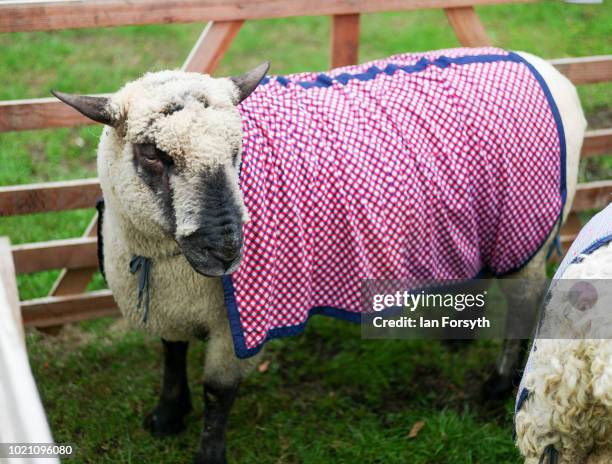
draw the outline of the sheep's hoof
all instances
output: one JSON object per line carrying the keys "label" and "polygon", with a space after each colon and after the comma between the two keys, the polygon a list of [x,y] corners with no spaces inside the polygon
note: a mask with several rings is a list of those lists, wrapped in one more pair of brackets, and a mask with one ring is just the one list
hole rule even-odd
{"label": "sheep's hoof", "polygon": [[225,449],[221,447],[213,447],[212,449],[208,449],[204,450],[200,449],[196,454],[193,459],[193,464],[227,464],[227,460],[226,456]]}
{"label": "sheep's hoof", "polygon": [[181,432],[185,427],[182,419],[191,411],[191,406],[190,402],[185,404],[167,401],[160,401],[156,408],[144,418],[144,426],[153,436],[160,437],[177,434]]}
{"label": "sheep's hoof", "polygon": [[514,383],[512,378],[504,377],[497,372],[493,372],[485,382],[482,387],[481,394],[482,399],[486,401],[492,402],[505,401],[514,389]]}

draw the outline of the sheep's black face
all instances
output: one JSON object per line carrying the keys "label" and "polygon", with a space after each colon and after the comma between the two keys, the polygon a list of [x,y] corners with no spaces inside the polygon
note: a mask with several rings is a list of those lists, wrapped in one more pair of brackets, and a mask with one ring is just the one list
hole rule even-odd
{"label": "sheep's black face", "polygon": [[173,234],[176,230],[176,217],[174,212],[172,190],[170,179],[175,169],[175,164],[171,157],[166,153],[160,150],[152,143],[144,144],[133,144],[132,147],[134,155],[133,160],[136,171],[144,181],[155,194],[159,208],[160,208],[168,231]]}
{"label": "sheep's black face", "polygon": [[[196,271],[207,276],[218,276],[231,273],[238,267],[241,258],[243,239],[242,229],[245,213],[236,182],[239,153],[232,153],[232,165],[204,169],[200,171],[185,170],[175,164],[171,156],[159,149],[153,143],[133,144],[133,160],[137,173],[154,194],[168,232],[174,236],[184,256]],[[177,221],[179,226],[177,233]]]}
{"label": "sheep's black face", "polygon": [[232,182],[225,169],[220,168],[200,174],[200,187],[197,191],[194,199],[201,207],[191,212],[195,216],[193,220],[199,227],[188,235],[180,236],[177,241],[185,257],[196,271],[207,276],[218,276],[232,273],[238,266],[242,257],[244,210],[241,202],[235,195],[237,188]]}

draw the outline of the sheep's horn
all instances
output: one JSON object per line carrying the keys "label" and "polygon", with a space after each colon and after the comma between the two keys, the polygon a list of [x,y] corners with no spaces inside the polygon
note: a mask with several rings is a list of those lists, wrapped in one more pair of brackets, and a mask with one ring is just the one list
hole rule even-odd
{"label": "sheep's horn", "polygon": [[248,97],[255,89],[265,76],[270,66],[270,63],[266,61],[255,68],[239,76],[233,76],[229,79],[237,86],[239,93],[237,104],[238,104]]}
{"label": "sheep's horn", "polygon": [[97,122],[111,126],[115,126],[117,121],[113,118],[110,106],[110,99],[106,97],[96,97],[70,94],[52,90],[51,93],[60,100],[72,107],[87,117]]}

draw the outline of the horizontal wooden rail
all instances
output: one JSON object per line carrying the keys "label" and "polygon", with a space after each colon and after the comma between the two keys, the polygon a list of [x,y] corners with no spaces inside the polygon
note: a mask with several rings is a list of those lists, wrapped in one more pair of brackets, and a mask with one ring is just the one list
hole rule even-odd
{"label": "horizontal wooden rail", "polygon": [[[13,246],[12,251],[16,274],[22,274],[62,268],[69,269],[96,269],[98,264],[97,259],[97,237],[83,237],[79,238],[27,244]],[[587,183],[578,185],[576,194],[572,208],[573,213],[591,209],[599,209],[608,205],[612,200],[612,181],[608,180]],[[569,244],[576,236],[574,232],[563,234],[562,240],[565,245]],[[92,185],[94,180],[90,180],[87,185]]]}
{"label": "horizontal wooden rail", "polygon": [[0,217],[33,213],[76,209],[93,207],[102,193],[97,178],[78,180],[0,187]]}
{"label": "horizontal wooden rail", "polygon": [[0,132],[28,130],[47,128],[70,127],[88,124],[93,124],[93,122],[69,106],[52,97],[53,98],[43,98],[19,100],[0,101]]}
{"label": "horizontal wooden rail", "polygon": [[[54,98],[39,98],[19,100],[0,101],[0,132],[28,130],[63,127],[71,127],[81,125],[90,125],[95,123],[67,105]],[[552,60],[553,63],[564,62],[556,66],[576,83],[586,83],[585,76],[589,76],[593,79],[597,76],[602,79],[596,81],[592,80],[588,82],[612,81],[612,71],[606,74],[608,68],[612,69],[612,55],[556,60]],[[210,34],[209,40],[214,44],[226,47],[236,35],[240,27],[240,22],[219,25],[214,29],[207,30],[202,36],[205,37]],[[200,47],[195,47],[190,60],[186,65],[188,70],[206,70],[215,65],[220,57],[218,53],[204,49]],[[570,60],[584,61],[586,69],[579,72],[580,64],[568,64]],[[103,93],[96,96],[108,96]],[[355,60],[350,56],[350,62]],[[2,8],[0,5],[0,16]],[[202,68],[198,67],[202,63]]]}
{"label": "horizontal wooden rail", "polygon": [[[78,238],[26,244],[13,246],[12,250],[16,273],[20,274],[38,272],[53,269],[63,268],[70,269],[89,269],[98,267],[97,254],[97,237],[83,237]],[[578,211],[603,207],[612,201],[612,181],[603,181],[586,184],[579,184],[572,211]],[[562,229],[562,241],[564,245],[571,244],[577,233],[576,232],[566,233]]]}
{"label": "horizontal wooden rail", "polygon": [[37,272],[48,270],[65,268],[70,269],[78,269],[89,268],[97,266],[97,237],[83,237],[77,238],[34,243],[12,246],[13,259],[15,263],[15,270],[17,274],[21,274]]}
{"label": "horizontal wooden rail", "polygon": [[612,202],[612,180],[605,180],[601,181],[597,181],[580,184],[578,184],[571,210],[574,212],[593,209],[602,209]]}
{"label": "horizontal wooden rail", "polygon": [[584,84],[604,82],[612,80],[612,55],[602,55],[598,56],[578,57],[555,59],[550,61],[559,71],[565,75],[575,84]]}
{"label": "horizontal wooden rail", "polygon": [[[223,0],[94,0],[84,1],[80,0],[12,1],[0,2],[0,32],[9,32],[101,27],[129,25],[241,20],[303,16],[349,14],[434,8],[452,8],[491,4],[508,3],[509,0],[308,0]],[[517,0],[523,2],[534,0]]]}
{"label": "horizontal wooden rail", "polygon": [[44,327],[55,326],[73,322],[94,319],[101,317],[118,315],[119,311],[109,289],[67,296],[54,296],[25,301],[21,303],[22,318],[26,327]]}
{"label": "horizontal wooden rail", "polygon": [[583,159],[604,154],[612,153],[612,128],[607,128],[605,129],[601,129],[589,131],[586,133],[582,148],[581,156]]}
{"label": "horizontal wooden rail", "polygon": [[[96,201],[101,195],[101,190],[97,179],[91,179],[23,185],[6,187],[0,187],[0,217],[50,211],[58,211],[93,207]],[[607,180],[580,184],[579,183],[572,211],[578,211],[606,206],[612,198],[608,196],[612,191],[612,181]],[[19,251],[24,254],[29,253],[37,254],[41,249],[33,250]]]}

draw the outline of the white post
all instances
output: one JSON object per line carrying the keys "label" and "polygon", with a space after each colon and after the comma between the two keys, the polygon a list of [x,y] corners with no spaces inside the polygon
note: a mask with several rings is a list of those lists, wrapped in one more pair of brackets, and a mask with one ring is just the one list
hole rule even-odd
{"label": "white post", "polygon": [[[20,315],[12,256],[8,239],[0,236],[0,443],[53,443],[51,433],[30,367],[24,341],[23,329]],[[10,461],[15,463],[34,464],[42,462],[59,464],[58,458],[18,458]]]}

